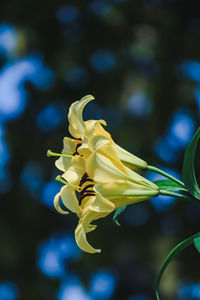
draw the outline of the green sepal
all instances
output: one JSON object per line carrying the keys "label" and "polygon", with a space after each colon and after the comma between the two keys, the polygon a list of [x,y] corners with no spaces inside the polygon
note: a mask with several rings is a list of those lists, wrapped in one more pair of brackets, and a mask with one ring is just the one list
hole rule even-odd
{"label": "green sepal", "polygon": [[180,191],[178,190],[186,191],[182,186],[175,182],[169,179],[163,179],[165,180],[160,180],[154,181],[154,185],[155,184],[161,189],[159,190],[174,191]]}
{"label": "green sepal", "polygon": [[196,132],[191,141],[187,147],[185,152],[183,166],[182,175],[185,186],[189,192],[191,194],[196,198],[199,200],[200,200],[200,189],[197,182],[195,171],[195,157],[197,144],[199,140],[200,136],[200,127]]}
{"label": "green sepal", "polygon": [[195,240],[196,239],[200,237],[200,232],[199,232],[195,234],[186,239],[177,245],[172,249],[164,260],[162,264],[159,272],[156,279],[155,287],[155,291],[157,300],[161,299],[159,297],[158,291],[159,289],[159,283],[160,285],[161,278],[165,270],[168,265],[172,260],[173,259],[187,247],[191,245]]}
{"label": "green sepal", "polygon": [[113,221],[116,225],[120,226],[120,224],[117,219],[117,218],[126,208],[126,206],[121,206],[123,207],[120,207],[117,209],[116,210],[113,217]]}

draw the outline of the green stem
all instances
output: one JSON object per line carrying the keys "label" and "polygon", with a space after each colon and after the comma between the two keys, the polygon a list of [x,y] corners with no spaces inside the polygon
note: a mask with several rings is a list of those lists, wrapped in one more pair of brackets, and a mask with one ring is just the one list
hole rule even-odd
{"label": "green stem", "polygon": [[180,194],[173,192],[164,190],[160,190],[159,193],[161,195],[170,196],[174,197],[188,200],[192,200],[191,198],[186,195]]}
{"label": "green stem", "polygon": [[149,170],[160,174],[167,178],[168,178],[175,182],[179,185],[185,188],[185,187],[184,183],[171,175],[161,170],[160,169],[153,166],[148,166],[147,170],[148,169]]}

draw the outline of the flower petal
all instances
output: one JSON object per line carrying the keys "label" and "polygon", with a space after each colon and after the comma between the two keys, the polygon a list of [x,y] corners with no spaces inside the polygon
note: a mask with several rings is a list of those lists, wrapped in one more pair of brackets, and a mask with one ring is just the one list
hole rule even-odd
{"label": "flower petal", "polygon": [[[74,154],[76,150],[77,144],[82,143],[80,142],[82,141],[73,139],[66,137],[63,140],[63,148],[62,153],[64,154],[68,154],[72,155]],[[55,164],[58,169],[64,172],[68,169],[71,164],[72,157],[60,157],[60,158],[56,160]]]}
{"label": "flower petal", "polygon": [[71,166],[66,170],[65,170],[63,175],[61,176],[71,184],[78,185],[79,185],[81,178],[86,171],[85,166],[85,162],[84,158],[83,158],[79,156],[74,156],[71,161]]}
{"label": "flower petal", "polygon": [[133,169],[137,171],[139,170],[137,169],[146,169],[147,167],[147,163],[141,159],[134,155],[130,153],[116,144],[114,144],[114,148],[119,158],[122,162],[126,164]]}
{"label": "flower petal", "polygon": [[133,182],[123,180],[119,180],[111,183],[102,183],[97,184],[94,186],[94,190],[102,195],[102,197],[106,198],[115,205],[115,208],[117,208],[124,205],[128,205],[131,204],[151,198],[157,196],[159,192],[158,188],[156,189],[152,189],[151,187],[147,188],[142,185],[133,183]]}
{"label": "flower petal", "polygon": [[106,137],[110,139],[112,139],[110,134],[102,127],[102,125],[106,126],[107,125],[105,120],[87,120],[89,121],[85,121],[85,134],[88,138],[93,135],[95,134],[97,135],[101,135]]}
{"label": "flower petal", "polygon": [[81,249],[86,252],[91,253],[100,253],[101,251],[101,249],[96,249],[91,246],[87,240],[86,235],[87,230],[88,232],[88,224],[84,220],[80,220],[77,227],[76,226],[75,234],[75,238],[76,242],[80,249]]}
{"label": "flower petal", "polygon": [[86,104],[94,99],[94,97],[90,95],[88,95],[84,97],[79,101],[74,102],[70,107],[68,116],[69,124],[69,131],[72,136],[76,138],[80,138],[83,139],[85,135],[85,125],[82,117],[82,113],[84,108]]}
{"label": "flower petal", "polygon": [[79,216],[80,216],[82,210],[81,209],[79,205],[79,202],[76,196],[75,190],[71,187],[68,185],[66,185],[62,187],[60,193],[63,203],[66,207],[66,208],[75,213]]}
{"label": "flower petal", "polygon": [[97,182],[112,182],[118,179],[118,180],[129,177],[127,175],[121,171],[115,166],[111,160],[101,154],[94,152],[88,159],[86,163],[86,169],[88,174],[90,178]]}
{"label": "flower petal", "polygon": [[95,152],[95,151],[101,154],[110,159],[115,166],[122,172],[127,174],[127,172],[124,166],[120,160],[115,150],[114,146],[114,142],[106,137],[101,135],[94,135],[90,140],[89,138],[88,146],[89,144],[89,148],[91,148],[91,151]]}
{"label": "flower petal", "polygon": [[69,212],[64,210],[60,207],[60,193],[57,193],[54,198],[54,206],[59,213],[62,214],[69,214]]}

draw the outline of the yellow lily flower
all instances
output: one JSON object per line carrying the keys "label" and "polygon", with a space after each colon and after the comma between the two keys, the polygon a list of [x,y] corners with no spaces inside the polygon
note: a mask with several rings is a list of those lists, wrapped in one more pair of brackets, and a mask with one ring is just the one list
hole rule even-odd
{"label": "yellow lily flower", "polygon": [[[159,192],[158,187],[126,166],[130,164],[136,170],[146,168],[146,163],[115,144],[108,132],[106,132],[102,125],[106,125],[105,121],[101,120],[95,120],[83,121],[82,114],[84,108],[87,103],[95,98],[91,96],[87,96],[71,105],[68,117],[69,119],[69,130],[71,134],[75,139],[65,137],[63,141],[64,146],[61,154],[54,153],[49,150],[47,156],[61,156],[56,162],[56,167],[64,173],[58,178],[64,185],[54,199],[54,205],[58,212],[65,215],[69,212],[61,208],[60,203],[61,198],[65,207],[70,211],[77,214],[79,220],[78,225],[75,231],[75,238],[78,245],[81,249],[89,253],[97,253],[101,250],[93,248],[87,241],[86,234],[97,227],[91,224],[93,221],[106,216],[121,206],[132,204],[141,201],[157,196]],[[79,197],[77,199],[77,193],[79,193]]]}
{"label": "yellow lily flower", "polygon": [[[124,205],[128,205],[154,197],[158,195],[159,191],[158,187],[134,171],[124,166],[117,156],[112,147],[113,147],[112,143],[107,137],[99,135],[94,135],[90,140],[89,147],[91,150],[91,155],[85,160],[81,157],[76,159],[82,159],[83,168],[78,170],[74,162],[62,176],[62,178],[66,180],[66,184],[62,187],[60,192],[54,197],[54,204],[58,212],[63,214],[68,213],[60,207],[60,198],[61,198],[65,207],[69,210],[77,214],[79,221],[78,225],[75,231],[75,238],[78,245],[82,250],[91,253],[96,253],[102,250],[93,248],[87,241],[86,234],[97,227],[90,222],[106,216],[118,208]],[[80,192],[80,199],[78,200],[76,193]],[[107,154],[109,153],[113,154],[113,160]]]}

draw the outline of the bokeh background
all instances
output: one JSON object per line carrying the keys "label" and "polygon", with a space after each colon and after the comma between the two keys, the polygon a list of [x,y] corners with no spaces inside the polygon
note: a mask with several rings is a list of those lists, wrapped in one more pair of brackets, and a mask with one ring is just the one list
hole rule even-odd
{"label": "bokeh background", "polygon": [[[200,206],[171,198],[161,197],[128,207],[119,218],[121,226],[113,225],[112,216],[98,221],[98,229],[89,235],[90,241],[97,247],[102,248],[102,255],[92,255],[81,252],[75,244],[74,235],[77,220],[74,215],[60,216],[53,209],[53,198],[62,186],[53,179],[60,173],[54,166],[54,159],[46,157],[46,149],[61,152],[63,136],[68,136],[67,112],[70,104],[87,94],[93,94],[97,99],[88,105],[84,113],[84,119],[106,119],[107,127],[116,142],[126,149],[144,159],[150,164],[157,166],[181,178],[181,172],[184,150],[199,124],[200,106],[200,15],[196,1],[172,0],[90,0],[63,1],[47,0],[11,1],[1,0],[0,5],[0,227],[0,300],[7,300],[112,300],[155,300],[153,284],[161,263],[172,247],[185,238],[199,230]],[[161,299],[200,299],[200,257],[194,247],[189,247],[168,267],[161,284]],[[151,173],[144,173],[151,181],[161,178]]]}

